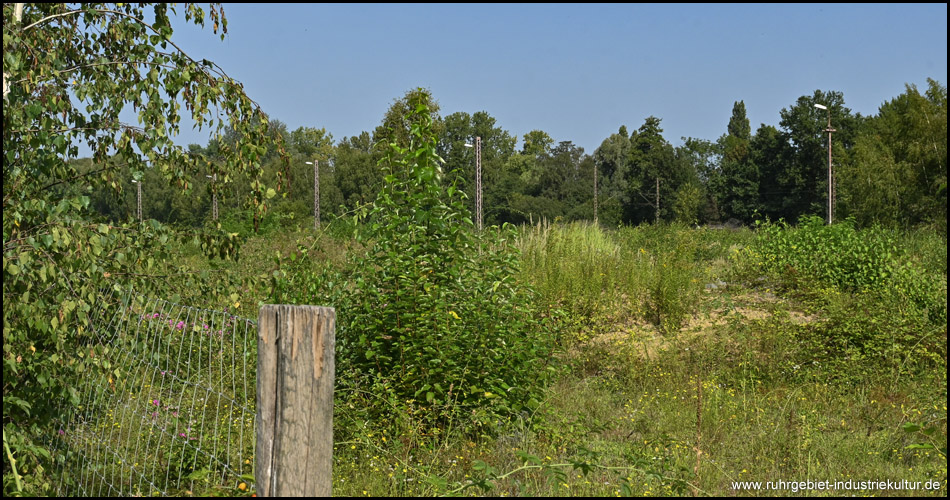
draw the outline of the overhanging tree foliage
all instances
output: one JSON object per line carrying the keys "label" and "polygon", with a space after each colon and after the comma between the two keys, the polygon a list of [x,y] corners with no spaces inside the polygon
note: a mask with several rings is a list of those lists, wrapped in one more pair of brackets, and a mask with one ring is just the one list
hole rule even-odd
{"label": "overhanging tree foliage", "polygon": [[[166,251],[170,239],[198,237],[208,252],[232,256],[236,249],[233,237],[213,230],[181,236],[156,223],[99,224],[88,210],[91,191],[122,188],[119,175],[126,171],[140,179],[150,171],[181,193],[189,195],[197,173],[209,167],[221,187],[239,175],[251,179],[248,205],[261,215],[274,191],[263,184],[261,160],[270,145],[282,152],[281,140],[268,136],[268,119],[238,83],[212,62],[185,54],[172,40],[171,15],[202,26],[208,21],[223,38],[227,24],[221,5],[212,5],[208,11],[189,3],[177,8],[162,4],[149,8],[136,4],[4,4],[3,13],[4,100],[3,105],[3,416],[4,438],[21,462],[45,454],[32,437],[47,429],[55,405],[79,399],[74,382],[80,376],[92,376],[106,369],[88,362],[90,354],[81,347],[90,335],[89,316],[103,289],[136,283],[161,288],[176,271]],[[177,133],[183,112],[188,112],[198,127],[220,131],[228,123],[236,141],[222,146],[220,163],[185,151],[170,140]],[[192,293],[213,297],[225,285],[197,279],[190,284]],[[93,166],[86,168],[74,161],[82,144],[92,152]],[[127,108],[137,113],[136,124],[122,123],[120,116]],[[4,494],[12,470],[4,460]],[[108,376],[122,376],[118,368]]]}

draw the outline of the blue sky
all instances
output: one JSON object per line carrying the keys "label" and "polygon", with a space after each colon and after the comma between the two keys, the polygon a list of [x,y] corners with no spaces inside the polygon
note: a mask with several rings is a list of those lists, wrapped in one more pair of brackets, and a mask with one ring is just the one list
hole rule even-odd
{"label": "blue sky", "polygon": [[[336,140],[375,129],[391,102],[418,86],[430,88],[444,116],[457,111],[487,111],[502,128],[519,137],[534,129],[544,130],[557,141],[571,140],[590,154],[622,125],[635,130],[651,115],[661,118],[666,139],[678,146],[683,136],[714,140],[725,132],[734,101],[743,100],[754,132],[761,123],[778,126],[780,110],[818,89],[842,91],[848,108],[865,115],[875,114],[882,103],[903,93],[908,82],[925,91],[928,76],[947,86],[947,4],[937,4],[646,5],[634,4],[385,4],[225,4],[229,35],[223,42],[211,32],[179,23],[173,38],[191,57],[211,59],[236,78],[271,117],[285,122],[290,130],[303,126],[326,128]],[[205,144],[209,137],[184,125],[176,142]]]}

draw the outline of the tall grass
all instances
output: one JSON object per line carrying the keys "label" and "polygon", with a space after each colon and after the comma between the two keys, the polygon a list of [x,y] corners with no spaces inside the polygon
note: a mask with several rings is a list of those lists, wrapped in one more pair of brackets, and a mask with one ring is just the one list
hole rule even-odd
{"label": "tall grass", "polygon": [[524,226],[516,243],[522,254],[522,278],[532,284],[543,300],[550,304],[559,304],[572,312],[589,318],[622,302],[624,298],[637,299],[629,295],[643,288],[637,280],[643,277],[647,262],[640,256],[627,254],[618,243],[600,228],[590,223],[574,222],[564,225],[555,225],[540,222],[533,226]]}
{"label": "tall grass", "polygon": [[533,285],[547,303],[557,305],[590,323],[601,319],[614,320],[646,320],[667,333],[682,327],[690,315],[696,312],[700,292],[706,279],[712,276],[706,261],[724,256],[725,250],[720,243],[707,237],[698,239],[694,230],[678,226],[624,228],[618,231],[608,231],[590,223],[575,222],[562,225],[543,223],[523,228],[517,244],[523,255],[522,278]]}

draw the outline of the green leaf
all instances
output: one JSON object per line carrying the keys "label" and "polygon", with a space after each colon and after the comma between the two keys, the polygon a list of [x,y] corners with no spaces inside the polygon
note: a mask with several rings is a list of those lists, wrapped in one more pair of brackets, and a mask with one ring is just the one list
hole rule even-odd
{"label": "green leaf", "polygon": [[212,472],[207,469],[200,469],[195,471],[194,471],[184,477],[184,479],[196,481],[204,480]]}
{"label": "green leaf", "polygon": [[24,411],[28,415],[30,415],[30,410],[32,406],[29,402],[14,396],[10,396],[4,395],[3,400],[3,404],[4,406],[8,405],[15,406],[19,408]]}
{"label": "green leaf", "polygon": [[540,458],[534,455],[525,452],[521,450],[517,450],[516,455],[525,463],[529,463],[535,465],[542,465],[542,462]]}

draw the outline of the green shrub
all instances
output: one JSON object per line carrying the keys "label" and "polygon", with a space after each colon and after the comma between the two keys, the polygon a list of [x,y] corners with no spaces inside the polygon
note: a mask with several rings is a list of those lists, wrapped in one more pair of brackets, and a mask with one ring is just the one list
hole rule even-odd
{"label": "green shrub", "polygon": [[247,238],[253,236],[269,236],[280,229],[292,226],[299,217],[292,211],[288,211],[288,205],[279,205],[277,210],[267,213],[261,219],[255,232],[254,219],[255,213],[253,209],[223,211],[220,220],[221,229],[228,233],[235,233],[242,238]]}
{"label": "green shrub", "polygon": [[[384,425],[410,407],[426,428],[457,424],[471,430],[535,405],[549,373],[548,366],[555,340],[543,327],[531,290],[514,280],[520,265],[518,253],[511,244],[516,232],[510,226],[490,229],[478,234],[454,184],[444,188],[428,109],[423,102],[413,102],[414,109],[407,119],[412,124],[409,148],[392,144],[380,164],[389,169],[385,184],[366,220],[368,252],[353,258],[346,273],[316,272],[309,284],[293,276],[289,279],[307,287],[293,299],[304,302],[323,303],[337,307],[337,362],[339,392],[376,423]],[[278,294],[294,289],[287,282]]]}
{"label": "green shrub", "polygon": [[929,322],[925,312],[901,304],[901,299],[890,293],[872,290],[850,293],[831,288],[817,288],[810,292],[809,301],[822,312],[823,321],[797,330],[796,339],[801,351],[801,363],[818,363],[823,365],[823,372],[834,378],[851,382],[865,380],[877,375],[890,375],[937,367],[946,368],[946,324],[936,325]]}
{"label": "green shrub", "polygon": [[851,292],[874,290],[894,299],[902,310],[912,306],[933,324],[946,323],[946,277],[928,271],[907,257],[898,243],[898,233],[875,227],[858,231],[851,220],[827,226],[820,217],[803,217],[798,228],[791,228],[783,223],[759,225],[755,243],[745,250],[740,258],[747,272],[762,273],[790,282],[805,280]]}
{"label": "green shrub", "polygon": [[760,225],[755,246],[762,258],[762,266],[766,272],[801,274],[835,286],[852,290],[881,287],[892,277],[898,251],[893,234],[878,228],[870,228],[860,232],[854,228],[854,220],[849,220],[828,226],[821,218],[814,216],[802,217],[798,229],[790,228],[783,223]]}
{"label": "green shrub", "polygon": [[[896,232],[874,227],[858,231],[851,220],[829,226],[818,217],[805,217],[797,229],[781,223],[760,225],[753,244],[739,252],[739,264],[746,278],[763,274],[785,285],[820,315],[821,321],[797,331],[802,363],[821,363],[833,377],[855,381],[884,370],[889,373],[921,368],[946,367],[946,274],[926,269],[914,255],[909,255]],[[934,262],[933,256],[925,256],[925,262]]]}

